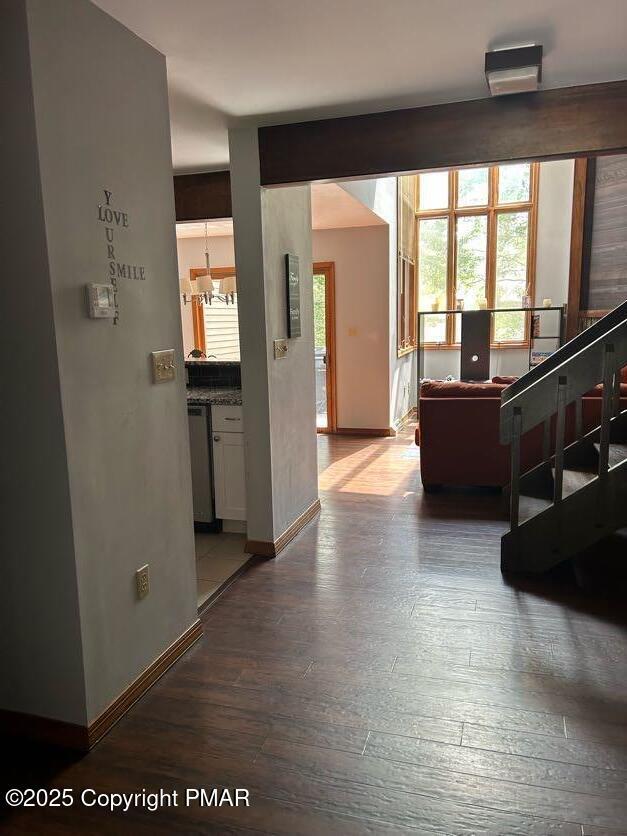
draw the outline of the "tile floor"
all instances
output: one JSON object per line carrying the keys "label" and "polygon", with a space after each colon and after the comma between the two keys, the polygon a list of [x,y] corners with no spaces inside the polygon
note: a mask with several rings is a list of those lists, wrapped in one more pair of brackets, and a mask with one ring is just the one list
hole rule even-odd
{"label": "tile floor", "polygon": [[243,551],[246,538],[245,534],[223,533],[216,534],[195,532],[197,578],[198,586],[198,607],[202,606],[211,595],[251,557]]}

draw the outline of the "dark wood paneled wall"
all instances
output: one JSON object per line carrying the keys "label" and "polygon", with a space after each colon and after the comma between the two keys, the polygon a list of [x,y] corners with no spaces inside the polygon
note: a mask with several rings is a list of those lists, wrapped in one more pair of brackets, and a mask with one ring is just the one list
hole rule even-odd
{"label": "dark wood paneled wall", "polygon": [[188,221],[198,221],[232,217],[230,178],[229,170],[214,172],[174,176],[174,183],[176,218],[177,222]]}
{"label": "dark wood paneled wall", "polygon": [[521,159],[552,159],[627,152],[627,81],[621,81],[411,109],[259,128],[261,180],[264,186],[332,179],[389,174],[460,165]]}
{"label": "dark wood paneled wall", "polygon": [[627,299],[627,155],[598,158],[596,162],[594,189],[588,196],[593,205],[590,243],[589,248],[584,254],[582,293],[582,309],[587,310],[610,310]]}
{"label": "dark wood paneled wall", "polygon": [[566,331],[567,340],[572,338],[580,331],[580,311],[583,310],[584,288],[586,284],[589,270],[590,243],[591,239],[596,163],[596,158],[579,158],[575,159],[571,228],[569,280]]}

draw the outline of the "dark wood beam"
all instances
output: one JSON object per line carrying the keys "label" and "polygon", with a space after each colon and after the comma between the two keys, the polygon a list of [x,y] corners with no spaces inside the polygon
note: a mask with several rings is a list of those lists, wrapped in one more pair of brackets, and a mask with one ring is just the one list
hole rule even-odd
{"label": "dark wood beam", "polygon": [[227,170],[200,174],[178,175],[174,176],[174,184],[176,215],[176,221],[197,221],[232,217],[230,181],[230,174]]}
{"label": "dark wood beam", "polygon": [[590,281],[592,246],[592,238],[596,200],[596,190],[597,158],[589,158],[587,162],[584,201],[583,232],[582,247],[580,301],[580,310],[590,309]]}
{"label": "dark wood beam", "polygon": [[261,183],[266,186],[322,180],[383,175],[454,166],[516,160],[541,160],[626,152],[627,148],[627,81],[614,82],[372,114],[259,128]]}
{"label": "dark wood beam", "polygon": [[582,287],[584,252],[584,244],[586,225],[586,198],[589,170],[594,168],[594,159],[580,158],[575,161],[572,208],[570,260],[568,298],[567,311],[566,334],[567,339],[571,339],[578,333],[578,320],[582,302]]}

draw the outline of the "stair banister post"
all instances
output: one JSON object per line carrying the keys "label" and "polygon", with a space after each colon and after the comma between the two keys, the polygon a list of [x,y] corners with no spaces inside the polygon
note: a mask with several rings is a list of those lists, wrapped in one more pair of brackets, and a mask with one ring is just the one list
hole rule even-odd
{"label": "stair banister post", "polygon": [[575,405],[575,437],[578,441],[583,435],[583,401],[581,396],[576,398]]}
{"label": "stair banister post", "polygon": [[517,528],[519,523],[519,493],[520,471],[520,446],[522,423],[522,414],[521,407],[514,407],[512,418],[512,424],[511,445],[510,450],[511,454],[510,495],[510,529],[513,530]]}
{"label": "stair banister post", "polygon": [[621,372],[620,368],[615,368],[614,371],[613,398],[613,409],[612,411],[614,416],[618,416],[621,410],[620,402],[621,392]]}
{"label": "stair banister post", "polygon": [[551,456],[551,418],[549,417],[545,419],[543,426],[543,437],[542,458],[544,462],[548,461]]}
{"label": "stair banister post", "polygon": [[555,458],[554,495],[553,500],[554,504],[558,504],[562,502],[565,428],[567,376],[559,376],[558,380],[557,401],[556,431]]}
{"label": "stair banister post", "polygon": [[608,472],[609,458],[610,424],[612,414],[614,394],[614,380],[615,368],[614,345],[609,343],[605,347],[603,362],[603,387],[602,410],[600,433],[599,462],[599,479],[604,480]]}

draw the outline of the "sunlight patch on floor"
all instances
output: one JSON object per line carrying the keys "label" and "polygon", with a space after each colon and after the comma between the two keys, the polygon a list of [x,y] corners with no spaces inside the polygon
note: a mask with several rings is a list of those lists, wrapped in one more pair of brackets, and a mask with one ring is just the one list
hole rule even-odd
{"label": "sunlight patch on floor", "polygon": [[352,453],[348,453],[321,470],[319,477],[319,490],[380,496],[406,496],[414,485],[417,475],[418,455],[408,455],[408,450],[395,446],[383,447],[380,440]]}

